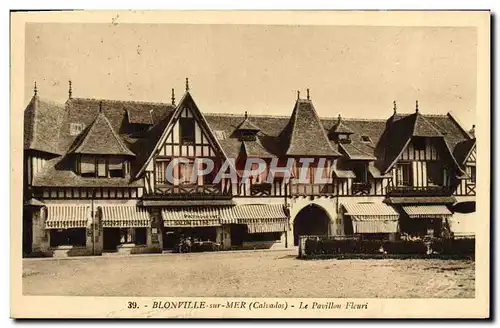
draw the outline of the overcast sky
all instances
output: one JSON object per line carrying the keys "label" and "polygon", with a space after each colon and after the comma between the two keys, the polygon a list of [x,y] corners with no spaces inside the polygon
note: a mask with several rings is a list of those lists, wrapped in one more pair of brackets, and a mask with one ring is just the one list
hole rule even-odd
{"label": "overcast sky", "polygon": [[444,114],[451,110],[468,128],[475,122],[476,92],[476,30],[471,28],[294,26],[216,25],[73,24],[28,24],[26,31],[26,65],[25,104],[33,94],[33,82],[37,81],[40,96],[62,102],[67,99],[68,79],[73,80],[73,97],[170,102],[171,88],[175,88],[178,101],[183,94],[185,77],[189,77],[192,93],[201,111],[258,114],[291,115],[298,88],[304,98],[308,87],[316,109],[320,116],[337,116],[339,112],[346,117],[387,118],[392,114],[393,100],[397,100],[399,112],[413,112],[418,98],[420,111],[425,114]]}

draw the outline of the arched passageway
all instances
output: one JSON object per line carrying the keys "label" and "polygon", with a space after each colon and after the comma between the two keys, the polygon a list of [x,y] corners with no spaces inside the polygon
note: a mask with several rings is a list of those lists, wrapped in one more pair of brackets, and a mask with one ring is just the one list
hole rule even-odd
{"label": "arched passageway", "polygon": [[297,246],[299,242],[299,236],[306,235],[327,235],[329,227],[330,222],[330,218],[328,214],[325,209],[320,206],[314,204],[310,204],[301,209],[294,219],[294,245]]}

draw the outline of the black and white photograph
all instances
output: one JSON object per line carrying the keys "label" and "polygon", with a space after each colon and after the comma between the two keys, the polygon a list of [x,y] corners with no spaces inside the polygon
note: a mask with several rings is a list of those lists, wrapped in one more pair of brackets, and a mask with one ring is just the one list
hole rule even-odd
{"label": "black and white photograph", "polygon": [[[489,12],[458,12],[456,24],[432,23],[451,19],[447,12],[415,13],[416,24],[360,24],[359,14],[353,16],[353,25],[310,23],[328,17],[327,13],[309,13],[301,20],[223,23],[208,19],[201,23],[172,21],[168,18],[132,22],[140,14],[107,12],[102,21],[70,20],[36,21],[23,23],[22,38],[21,74],[12,76],[19,88],[17,105],[11,109],[18,147],[12,148],[19,161],[16,167],[19,215],[10,219],[18,224],[17,234],[20,296],[46,303],[48,297],[85,300],[111,297],[122,304],[84,317],[345,317],[401,317],[405,311],[384,315],[383,300],[396,306],[419,300],[437,301],[447,312],[456,307],[455,317],[468,317],[467,302],[487,307],[469,313],[488,313],[489,173],[489,74],[486,79],[480,67],[489,69],[489,49],[484,62],[484,33],[489,33]],[[77,316],[84,306],[73,312],[67,307],[65,316]],[[366,17],[377,19],[380,13],[372,12]]]}

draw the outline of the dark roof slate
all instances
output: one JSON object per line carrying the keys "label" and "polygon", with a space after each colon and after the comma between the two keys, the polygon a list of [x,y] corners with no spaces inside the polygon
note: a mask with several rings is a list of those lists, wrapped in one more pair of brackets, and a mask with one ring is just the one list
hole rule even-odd
{"label": "dark roof slate", "polygon": [[298,99],[296,103],[289,122],[283,134],[284,139],[287,146],[286,155],[291,156],[340,156],[339,152],[334,150],[326,134],[324,127],[321,122],[311,101],[309,100]]}
{"label": "dark roof slate", "polygon": [[237,127],[237,130],[250,131],[256,131],[254,132],[260,131],[260,128],[258,127],[249,120],[248,117],[245,117],[245,118],[241,124]]}
{"label": "dark roof slate", "polygon": [[69,153],[87,154],[96,155],[116,155],[135,156],[135,154],[126,147],[123,141],[112,128],[111,124],[103,112],[100,112],[96,118],[77,140],[74,146],[70,149]]}
{"label": "dark roof slate", "polygon": [[476,139],[470,139],[457,143],[454,149],[453,154],[459,164],[462,165],[465,163],[470,153],[476,144]]}
{"label": "dark roof slate", "polygon": [[48,100],[42,99],[38,96],[33,96],[24,113],[24,150],[34,150],[59,155],[63,153],[59,147],[59,139],[64,111],[64,106]]}

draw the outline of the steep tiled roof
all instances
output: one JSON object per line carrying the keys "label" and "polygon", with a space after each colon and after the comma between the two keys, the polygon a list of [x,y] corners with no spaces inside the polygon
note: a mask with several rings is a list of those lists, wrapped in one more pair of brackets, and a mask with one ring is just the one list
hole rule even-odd
{"label": "steep tiled roof", "polygon": [[35,150],[58,155],[63,152],[59,149],[59,138],[64,111],[64,106],[51,101],[41,99],[39,96],[33,96],[24,113],[24,150]]}
{"label": "steep tiled roof", "polygon": [[[247,156],[280,157],[287,154],[293,156],[338,156],[337,147],[350,159],[375,160],[375,167],[383,176],[413,136],[440,137],[459,163],[471,147],[471,136],[461,128],[451,115],[396,114],[387,120],[342,118],[341,130],[350,132],[350,143],[337,145],[327,139],[327,133],[335,129],[338,122],[336,118],[319,118],[310,100],[297,100],[291,117],[285,116],[253,115],[247,118],[243,115],[204,113],[203,117],[215,135],[224,153],[230,158],[237,158],[243,148]],[[131,167],[133,177],[148,159],[175,112],[175,107],[169,104],[74,98],[68,100],[64,106],[33,97],[25,112],[25,149],[32,149],[62,155],[48,162],[40,174],[35,177],[35,185],[103,185],[107,184],[134,185],[126,179],[81,178],[70,171],[71,165],[65,155],[68,151],[122,154],[129,152],[136,155]],[[258,129],[255,141],[238,141],[237,128]],[[78,136],[69,134],[71,122],[85,125],[84,131]],[[151,125],[150,129],[141,135],[133,134],[135,124]],[[99,112],[99,103],[102,103],[102,116]],[[342,173],[344,168],[340,165],[337,170]]]}
{"label": "steep tiled roof", "polygon": [[346,126],[340,116],[339,117],[337,122],[330,131],[331,133],[340,134],[350,134],[355,133],[347,126]]}
{"label": "steep tiled roof", "polygon": [[476,144],[476,139],[469,139],[461,142],[457,143],[453,152],[453,154],[455,157],[458,163],[461,165],[465,163],[470,153]]}
{"label": "steep tiled roof", "polygon": [[100,155],[117,155],[136,156],[127,148],[122,140],[113,129],[109,121],[103,112],[99,112],[95,120],[86,129],[78,139],[75,145],[70,149],[69,153],[89,154]]}
{"label": "steep tiled roof", "polygon": [[322,124],[311,101],[309,100],[298,99],[296,103],[287,127],[282,135],[288,147],[286,153],[289,156],[340,156],[340,153],[332,148]]}
{"label": "steep tiled roof", "polygon": [[248,117],[245,117],[245,118],[241,124],[237,127],[237,130],[241,130],[254,131],[260,131],[260,128],[258,127],[249,120]]}
{"label": "steep tiled roof", "polygon": [[272,158],[277,156],[273,154],[263,146],[258,138],[254,141],[243,141],[244,150],[247,156],[251,157]]}

